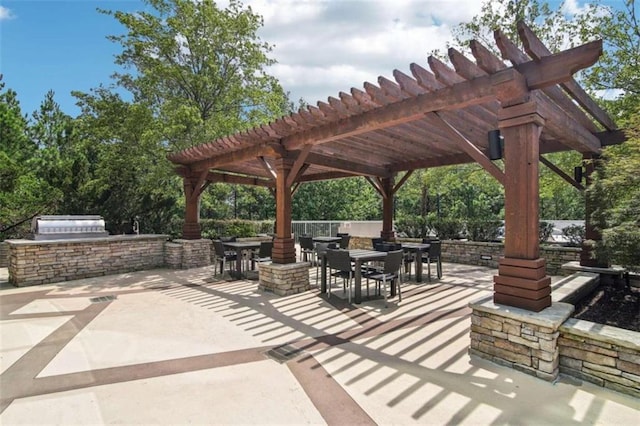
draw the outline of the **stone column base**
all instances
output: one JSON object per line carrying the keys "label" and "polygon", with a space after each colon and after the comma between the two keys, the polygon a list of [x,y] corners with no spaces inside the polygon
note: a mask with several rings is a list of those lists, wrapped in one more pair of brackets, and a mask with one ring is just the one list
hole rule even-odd
{"label": "stone column base", "polygon": [[272,292],[278,295],[283,296],[294,294],[306,291],[310,289],[309,276],[309,262],[299,262],[297,263],[282,264],[272,263],[259,263],[259,289]]}
{"label": "stone column base", "polygon": [[188,240],[197,240],[201,239],[201,227],[199,223],[188,223],[184,222],[182,229],[182,233],[183,239]]}
{"label": "stone column base", "polygon": [[549,307],[539,312],[533,312],[523,309],[495,304],[492,300],[469,304],[473,311],[471,319],[471,343],[469,351],[470,355],[480,357],[548,381],[553,381],[557,379],[559,372],[559,348],[558,344],[559,328],[568,317],[573,313],[574,306],[566,303],[554,303]]}
{"label": "stone column base", "polygon": [[500,304],[507,305],[538,312],[551,306],[551,278],[546,275],[546,259],[540,258],[531,260],[505,257],[500,259],[499,266],[499,275],[494,276],[494,302]]}

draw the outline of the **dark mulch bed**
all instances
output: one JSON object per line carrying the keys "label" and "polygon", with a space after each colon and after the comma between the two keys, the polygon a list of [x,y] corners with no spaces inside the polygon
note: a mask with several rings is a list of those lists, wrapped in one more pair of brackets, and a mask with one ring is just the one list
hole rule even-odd
{"label": "dark mulch bed", "polygon": [[597,323],[640,332],[640,287],[627,286],[625,281],[621,279],[611,280],[603,280],[598,288],[589,296],[584,299],[577,305],[572,317]]}

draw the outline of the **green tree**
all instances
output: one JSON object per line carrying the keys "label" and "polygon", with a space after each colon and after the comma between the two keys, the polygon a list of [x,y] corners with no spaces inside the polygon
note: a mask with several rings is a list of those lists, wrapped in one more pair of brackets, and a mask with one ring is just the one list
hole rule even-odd
{"label": "green tree", "polygon": [[594,203],[597,207],[593,214],[595,223],[603,223],[605,228],[601,229],[603,238],[599,248],[604,250],[608,258],[614,263],[621,264],[640,272],[640,176],[638,172],[640,168],[640,113],[636,111],[629,119],[624,122],[627,132],[628,139],[624,144],[606,149],[604,155],[605,160],[598,171],[595,181],[587,194],[594,199]]}
{"label": "green tree", "polygon": [[450,44],[460,50],[469,51],[468,42],[473,39],[480,41],[483,45],[497,53],[493,36],[493,31],[499,29],[513,41],[519,43],[518,31],[516,25],[519,20],[523,20],[541,39],[550,50],[554,52],[581,44],[596,37],[590,30],[603,20],[601,9],[597,7],[597,3],[587,7],[578,13],[570,16],[564,12],[564,1],[559,4],[556,9],[551,8],[548,2],[535,0],[500,0],[496,1],[486,0],[482,4],[481,13],[469,21],[460,24],[452,30],[454,42]]}
{"label": "green tree", "polygon": [[[584,193],[570,185],[553,171],[541,164],[540,167],[540,219],[556,219],[561,220],[580,219],[584,218],[585,212],[585,206]],[[563,152],[545,155],[552,163],[569,173],[575,166],[579,166],[582,162],[582,154],[571,151]]]}
{"label": "green tree", "polygon": [[82,111],[78,119],[80,136],[92,149],[90,156],[95,157],[95,168],[92,172],[92,179],[86,186],[88,198],[92,200],[91,210],[104,216],[110,232],[119,233],[128,231],[133,219],[139,217],[142,232],[164,232],[173,218],[179,213],[180,181],[166,159],[166,150],[156,129],[158,121],[153,115],[152,110],[142,102],[132,103],[124,101],[119,95],[104,88],[93,89],[91,94],[75,93]]}
{"label": "green tree", "polygon": [[[594,29],[607,22],[610,10],[602,7],[596,2],[586,6],[578,13],[571,15],[565,12],[565,3],[561,2],[554,10],[546,1],[532,0],[501,0],[483,2],[480,14],[468,22],[462,23],[453,29],[454,41],[451,45],[462,51],[469,51],[468,41],[472,39],[478,40],[486,47],[498,54],[492,31],[498,29],[507,35],[513,42],[520,43],[516,23],[522,19],[538,36],[549,49],[554,52],[597,38],[598,34]],[[548,219],[574,219],[584,217],[584,195],[568,184],[554,172],[541,165],[540,172],[540,193],[541,217]],[[582,161],[580,155],[572,152],[545,155],[550,161],[568,173]],[[480,205],[475,207],[469,202],[465,203],[472,209],[497,212],[495,208],[491,207],[494,188],[485,194],[483,185],[473,185],[471,191],[480,190],[474,198]],[[464,202],[456,194],[448,203],[454,203],[446,208],[455,215],[464,216]],[[441,191],[451,196],[450,191]],[[459,189],[463,189],[460,184],[456,184]],[[474,211],[467,209],[470,214]]]}
{"label": "green tree", "polygon": [[469,220],[496,218],[502,214],[504,199],[502,186],[489,174],[477,164],[465,164],[455,166],[432,168],[415,173],[398,192],[398,205],[403,206],[400,215],[419,215],[423,217],[446,217]]}
{"label": "green tree", "polygon": [[629,118],[630,114],[637,112],[640,107],[640,22],[635,0],[625,0],[623,10],[615,10],[610,7],[599,7],[601,18],[598,24],[592,27],[584,26],[585,30],[590,29],[591,33],[604,40],[604,52],[598,62],[584,72],[584,84],[595,93],[604,93],[609,99],[613,94],[617,99],[606,101],[606,106],[614,116],[621,118]]}
{"label": "green tree", "polygon": [[146,102],[160,119],[162,135],[172,149],[179,149],[233,133],[281,115],[290,108],[287,98],[276,79],[266,73],[263,69],[275,62],[267,56],[272,47],[261,41],[256,33],[263,23],[262,18],[243,6],[239,1],[232,0],[227,9],[220,9],[213,0],[144,0],[154,12],[141,11],[133,13],[101,11],[116,18],[126,29],[125,35],[108,37],[123,47],[122,53],[116,56],[116,63],[134,71],[115,74],[116,81],[132,93],[136,102]]}
{"label": "green tree", "polygon": [[28,228],[27,224],[30,218],[40,213],[48,213],[58,202],[61,195],[56,189],[50,186],[47,181],[38,175],[34,159],[38,151],[37,145],[29,138],[28,129],[28,121],[22,114],[16,91],[9,89],[5,89],[5,83],[0,79],[0,240],[11,237],[21,237]]}
{"label": "green tree", "polygon": [[83,187],[89,179],[89,164],[85,151],[85,146],[77,136],[75,120],[61,111],[59,104],[55,100],[53,91],[49,91],[38,109],[32,115],[29,127],[29,136],[38,148],[32,162],[35,166],[38,177],[47,182],[49,186],[55,190],[59,199],[55,210],[49,213],[68,214],[87,214],[86,205],[83,199]]}
{"label": "green tree", "polygon": [[295,194],[292,201],[292,217],[296,220],[381,220],[381,198],[364,178],[349,178],[325,181],[304,183]]}

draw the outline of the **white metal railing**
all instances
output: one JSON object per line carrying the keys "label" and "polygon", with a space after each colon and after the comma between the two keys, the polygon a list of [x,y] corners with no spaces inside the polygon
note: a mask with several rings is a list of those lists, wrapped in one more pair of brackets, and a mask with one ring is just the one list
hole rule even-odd
{"label": "white metal railing", "polygon": [[309,235],[313,237],[322,236],[334,236],[339,232],[348,233],[352,235],[367,237],[379,236],[382,228],[382,221],[292,221],[292,232],[297,243],[299,235]]}
{"label": "white metal railing", "polygon": [[309,235],[313,237],[322,236],[333,236],[337,234],[342,223],[342,221],[292,221],[292,232],[297,243],[299,235]]}

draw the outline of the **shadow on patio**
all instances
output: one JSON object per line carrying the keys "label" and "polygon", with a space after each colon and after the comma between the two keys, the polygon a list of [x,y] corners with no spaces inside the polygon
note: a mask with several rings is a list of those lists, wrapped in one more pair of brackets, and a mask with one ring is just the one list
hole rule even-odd
{"label": "shadow on patio", "polygon": [[[444,278],[430,282],[404,284],[402,303],[393,298],[386,310],[380,300],[349,306],[338,289],[328,301],[317,289],[283,298],[257,290],[258,281],[231,281],[212,276],[213,266],[183,271],[155,270],[21,289],[7,289],[0,292],[2,331],[0,367],[1,423],[6,424],[33,423],[214,423],[445,424],[576,424],[580,423],[629,424],[636,421],[640,412],[636,399],[564,378],[554,385],[468,355],[470,301],[491,295],[494,270],[475,266],[446,264]],[[291,360],[279,363],[268,356],[270,349],[284,346],[291,354]],[[115,299],[96,304],[90,298],[111,294]],[[315,268],[310,268],[310,282],[315,283]]]}

